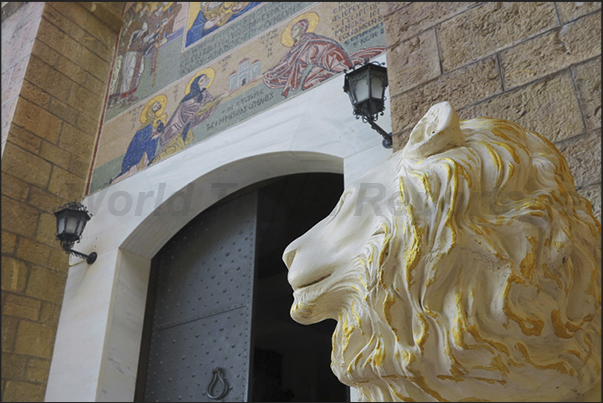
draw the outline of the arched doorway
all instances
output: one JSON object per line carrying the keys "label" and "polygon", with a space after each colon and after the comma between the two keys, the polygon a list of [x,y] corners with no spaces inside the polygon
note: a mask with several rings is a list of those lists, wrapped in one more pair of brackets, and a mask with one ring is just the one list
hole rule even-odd
{"label": "arched doorway", "polygon": [[326,322],[307,327],[297,324],[288,315],[293,300],[281,254],[287,245],[332,211],[343,189],[343,176],[338,174],[313,173],[290,175],[267,180],[240,190],[198,215],[167,243],[153,260],[135,401],[149,400],[212,401],[212,395],[220,400],[220,383],[216,389],[208,389],[215,368],[220,368],[231,389],[222,398],[228,401],[348,401],[347,390],[330,371],[330,340],[335,324]]}
{"label": "arched doorway", "polygon": [[[153,165],[127,179],[86,197],[82,202],[94,213],[93,222],[88,225],[79,247],[82,251],[94,251],[99,255],[94,265],[74,261],[69,270],[53,352],[45,398],[49,401],[94,401],[99,400],[130,401],[134,398],[144,313],[152,257],[192,218],[231,193],[259,181],[285,175],[309,172],[327,172],[343,174],[347,184],[391,155],[391,151],[382,147],[381,140],[370,127],[351,119],[349,101],[338,80],[330,80],[315,88],[227,130],[179,153],[159,164]],[[187,215],[164,214],[163,206],[181,198],[181,194],[188,194],[189,190],[193,193]],[[114,203],[127,201],[126,193],[133,201],[127,214],[114,215]],[[389,116],[385,116],[383,129],[390,132]],[[213,187],[216,184],[236,184],[234,188]],[[385,61],[384,56],[376,61]]]}

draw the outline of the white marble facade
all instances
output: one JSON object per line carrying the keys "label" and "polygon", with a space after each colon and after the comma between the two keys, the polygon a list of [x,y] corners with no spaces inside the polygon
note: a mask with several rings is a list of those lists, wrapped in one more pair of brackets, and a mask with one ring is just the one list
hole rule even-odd
{"label": "white marble facade", "polygon": [[[315,88],[185,150],[120,182],[87,197],[82,201],[93,214],[81,241],[75,249],[84,253],[98,253],[97,261],[90,266],[76,257],[71,260],[46,393],[45,401],[133,401],[147,286],[151,259],[170,238],[195,216],[219,200],[239,189],[263,180],[288,174],[318,172],[343,173],[346,185],[393,154],[392,150],[383,148],[380,135],[365,124],[354,118],[348,96],[342,91],[344,77],[340,75]],[[386,103],[386,114],[378,122],[386,131],[391,131],[390,108]],[[385,62],[384,55],[376,61]]]}

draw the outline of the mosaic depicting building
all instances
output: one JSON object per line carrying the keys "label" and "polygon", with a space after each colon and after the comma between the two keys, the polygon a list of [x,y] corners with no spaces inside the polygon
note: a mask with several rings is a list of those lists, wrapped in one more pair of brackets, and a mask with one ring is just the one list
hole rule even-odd
{"label": "mosaic depicting building", "polygon": [[[579,194],[590,200],[599,221],[601,205],[601,11],[600,2],[424,3],[404,2],[90,2],[61,3],[2,2],[2,401],[357,401],[356,393],[339,383],[329,368],[333,321],[302,327],[288,316],[292,298],[282,254],[288,244],[331,212],[345,186],[404,146],[412,128],[433,104],[449,100],[462,119],[486,116],[508,119],[549,138],[567,159]],[[386,112],[378,124],[393,135],[394,150],[382,147],[380,135],[354,117],[348,97],[342,90],[344,73],[367,60],[385,64],[388,70]],[[93,265],[66,254],[56,239],[55,209],[69,201],[80,200],[93,215],[74,250],[99,255]]]}

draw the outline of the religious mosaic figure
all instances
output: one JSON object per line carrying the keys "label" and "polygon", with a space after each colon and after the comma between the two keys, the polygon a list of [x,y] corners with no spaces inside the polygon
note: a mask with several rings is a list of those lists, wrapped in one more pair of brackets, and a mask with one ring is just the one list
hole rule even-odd
{"label": "religious mosaic figure", "polygon": [[151,3],[152,6],[149,9],[149,14],[147,18],[151,26],[156,27],[154,37],[153,44],[150,48],[147,53],[149,57],[150,66],[149,73],[153,75],[153,80],[152,85],[155,85],[157,70],[157,65],[160,47],[167,43],[169,35],[173,33],[175,19],[177,15],[182,7],[181,5],[173,2],[163,2],[159,3]]}
{"label": "religious mosaic figure", "polygon": [[130,38],[128,47],[122,63],[122,78],[120,92],[120,98],[124,105],[128,105],[139,99],[132,95],[137,89],[139,80],[144,70],[144,63],[143,59],[147,51],[152,45],[151,41],[153,37],[149,34],[148,25],[145,21],[140,29],[134,32]]}
{"label": "religious mosaic figure", "polygon": [[115,82],[119,79],[117,87],[113,84],[109,98],[108,107],[112,107],[120,103],[124,108],[139,100],[134,95],[138,88],[140,79],[145,69],[145,57],[149,57],[149,74],[153,75],[153,86],[156,78],[159,48],[167,43],[169,35],[173,33],[175,19],[183,6],[174,2],[165,2],[143,3],[139,2],[129,10],[125,25],[122,31],[118,53],[118,58],[121,62],[115,66],[113,74]]}
{"label": "religious mosaic figure", "polygon": [[203,38],[205,36],[221,27],[230,21],[261,4],[261,2],[202,2],[200,9],[192,25],[188,31],[186,37],[186,45],[187,47]]}
{"label": "religious mosaic figure", "polygon": [[[276,65],[264,73],[264,83],[271,88],[283,88],[282,95],[286,98],[290,90],[296,90],[301,86],[302,90],[306,90],[320,83],[333,75],[351,68],[354,64],[361,63],[380,54],[384,51],[385,47],[375,47],[359,50],[349,55],[337,41],[314,33],[320,19],[316,13],[311,12],[301,15],[292,21],[282,34],[282,42],[284,46],[291,48]],[[302,76],[308,66],[312,66],[306,77],[302,80]]]}
{"label": "religious mosaic figure", "polygon": [[143,109],[140,119],[141,125],[130,142],[122,163],[121,172],[111,180],[111,183],[116,183],[132,175],[150,164],[156,154],[160,135],[165,129],[166,116],[163,112],[167,103],[167,97],[164,95],[158,95],[149,101]]}
{"label": "religious mosaic figure", "polygon": [[219,97],[214,97],[208,90],[212,83],[215,73],[212,68],[207,68],[196,74],[189,83],[187,90],[179,105],[170,118],[161,134],[159,141],[160,150],[152,162],[156,162],[182,149],[193,140],[192,128],[203,122],[213,115],[220,103]]}

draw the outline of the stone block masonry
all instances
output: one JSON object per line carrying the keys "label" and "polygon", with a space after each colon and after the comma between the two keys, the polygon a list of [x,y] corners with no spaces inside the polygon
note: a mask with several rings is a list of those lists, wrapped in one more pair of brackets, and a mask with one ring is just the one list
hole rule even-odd
{"label": "stone block masonry", "polygon": [[1,143],[1,153],[4,154],[4,150],[7,139],[11,121],[15,110],[28,64],[37,31],[43,10],[43,3],[37,3],[29,2],[16,9],[11,15],[7,15],[5,11],[15,6],[3,5],[2,22],[2,59],[1,66],[2,84],[1,88],[2,96]]}
{"label": "stone block masonry", "polygon": [[43,401],[46,387],[68,268],[68,255],[62,251],[55,238],[56,224],[53,210],[69,200],[80,199],[83,195],[99,126],[117,35],[121,27],[121,11],[125,3],[25,3],[10,15],[3,9],[2,32],[2,310],[2,401]]}
{"label": "stone block masonry", "polygon": [[487,116],[512,120],[549,138],[565,156],[575,177],[577,192],[591,201],[596,216],[600,219],[601,203],[601,7],[599,2],[566,3],[561,2],[475,3],[427,3],[401,2],[381,4],[387,42],[387,57],[390,88],[394,151],[404,146],[412,128],[434,103],[450,101],[463,119]]}

